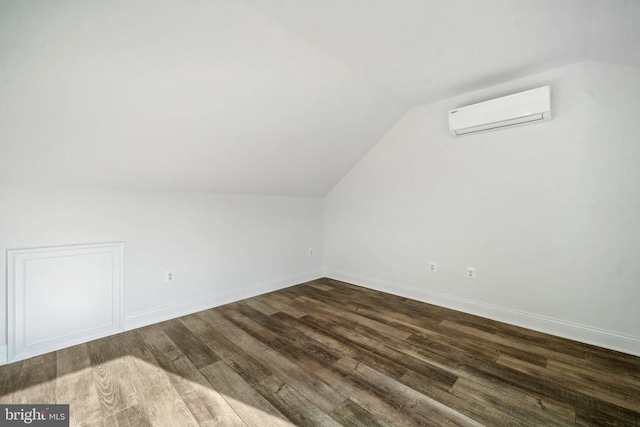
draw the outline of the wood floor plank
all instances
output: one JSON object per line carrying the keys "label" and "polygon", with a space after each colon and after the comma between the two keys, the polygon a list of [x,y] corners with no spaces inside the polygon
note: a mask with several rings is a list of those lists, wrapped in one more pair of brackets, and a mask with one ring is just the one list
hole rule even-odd
{"label": "wood floor plank", "polygon": [[260,341],[268,341],[271,348],[279,349],[290,345],[291,341],[295,339],[295,336],[289,336],[285,334],[281,335],[270,330],[262,325],[254,319],[246,316],[241,312],[241,306],[239,305],[222,307],[220,311],[226,319],[253,337]]}
{"label": "wood floor plank", "polygon": [[23,387],[20,398],[15,401],[15,403],[46,403],[55,401],[57,368],[56,357],[55,353],[44,354],[27,360],[24,367],[24,376],[22,377],[25,382],[20,385]]}
{"label": "wood floor plank", "polygon": [[307,315],[305,311],[299,309],[299,304],[295,301],[287,296],[276,293],[271,293],[256,297],[257,300],[265,303],[273,307],[278,309],[278,311],[283,312],[293,317],[298,318]]}
{"label": "wood floor plank", "polygon": [[308,316],[298,319],[297,319],[283,313],[276,313],[273,317],[288,325],[289,326],[297,329],[313,340],[324,345],[332,350],[341,357],[346,356],[356,357],[360,354],[359,350],[349,343],[347,344],[340,340],[335,338],[324,329],[319,329],[306,323],[305,320],[308,320],[312,317]]}
{"label": "wood floor plank", "polygon": [[279,411],[261,395],[241,378],[235,371],[226,365],[224,361],[220,361],[199,369],[200,371],[212,386],[223,395],[226,401],[247,424],[253,426],[277,427],[294,425]]}
{"label": "wood floor plank", "polygon": [[545,367],[548,361],[547,357],[528,351],[522,348],[511,346],[503,342],[494,342],[482,337],[452,329],[441,325],[446,322],[441,322],[441,324],[435,325],[416,334],[411,338],[418,337],[422,337],[428,340],[434,340],[457,348],[469,354],[473,354],[479,358],[486,358],[490,360],[496,360],[499,355],[506,354],[524,361]]}
{"label": "wood floor plank", "polygon": [[254,386],[256,390],[297,426],[321,426],[334,427],[339,425],[330,415],[319,408],[303,396],[280,379],[274,376],[269,376]]}
{"label": "wood floor plank", "polygon": [[382,394],[370,387],[364,382],[336,368],[333,364],[329,366],[324,362],[314,358],[303,350],[293,347],[284,348],[288,357],[295,361],[301,366],[305,366],[308,371],[312,372],[322,378],[336,390],[347,396],[355,403],[374,415],[375,419],[379,420],[384,424],[396,426],[416,426],[423,425],[424,421],[422,417],[407,410],[403,405],[398,403],[388,395]]}
{"label": "wood floor plank", "polygon": [[377,331],[382,334],[389,337],[404,339],[408,338],[411,334],[385,324],[357,314],[344,311],[308,297],[300,297],[296,299],[331,315],[337,316]]}
{"label": "wood floor plank", "polygon": [[335,290],[335,287],[329,285],[324,283],[313,282],[309,282],[308,285],[308,286],[313,287],[320,290],[329,292]]}
{"label": "wood floor plank", "polygon": [[245,426],[284,425],[422,426],[426,425],[549,426],[640,426],[640,358],[397,296],[329,279],[323,278],[266,294],[0,367],[0,402],[5,403],[71,403],[72,425],[156,425]]}
{"label": "wood floor plank", "polygon": [[70,424],[76,426],[90,426],[99,425],[102,421],[102,412],[97,388],[94,380],[89,353],[89,349],[86,343],[56,351],[57,363],[56,404],[70,404]]}
{"label": "wood floor plank", "polygon": [[371,413],[349,399],[348,399],[331,413],[331,416],[338,421],[341,425],[349,427],[391,427],[390,425],[377,418]]}
{"label": "wood floor plank", "polygon": [[148,347],[135,330],[122,336],[126,337],[124,344],[130,351],[131,356],[126,359],[131,382],[137,391],[139,401],[138,406],[144,408],[148,419],[154,426],[197,426],[197,422],[164,370],[159,364]]}
{"label": "wood floor plank", "polygon": [[137,391],[131,382],[130,366],[126,360],[131,357],[123,346],[120,336],[111,336],[88,343],[94,381],[96,385],[102,410],[103,417],[107,417],[135,405],[140,403]]}
{"label": "wood floor plank", "polygon": [[451,351],[446,347],[432,346],[422,345],[404,350],[416,357],[424,357],[431,362],[460,376],[497,389],[509,389],[511,393],[518,393],[524,400],[528,396],[558,414],[566,414],[565,418],[570,418],[580,410],[593,410],[597,413],[605,412],[623,426],[626,421],[632,425],[636,422],[637,414],[628,411],[621,408],[617,409],[606,403],[574,390],[569,389],[542,377],[528,375],[494,363],[486,363],[469,358]]}
{"label": "wood floor plank", "polygon": [[582,382],[570,377],[557,372],[518,360],[502,354],[498,359],[497,363],[501,365],[509,367],[529,375],[544,377],[580,391],[596,398],[630,410],[640,412],[640,401],[638,392],[631,394],[616,392],[609,387],[604,387],[601,385],[595,387],[588,382]]}
{"label": "wood floor plank", "polygon": [[277,376],[285,381],[304,395],[311,401],[326,412],[330,412],[342,403],[347,398],[335,390],[322,380],[310,374],[303,369],[257,339],[253,337],[229,321],[225,325],[223,333],[230,339],[234,340],[236,344],[251,354],[261,363],[266,366]]}
{"label": "wood floor plank", "polygon": [[439,324],[442,320],[438,319],[411,316],[388,309],[372,304],[363,304],[361,301],[356,303],[346,304],[343,307],[344,309],[394,327],[404,331],[410,334],[421,333],[431,329],[435,325]]}
{"label": "wood floor plank", "polygon": [[[326,317],[315,314],[299,319],[306,324],[315,327],[319,330],[323,330],[327,334],[343,343],[343,345],[348,346],[356,353],[356,358],[366,363],[393,378],[398,378],[404,374],[407,368],[401,364],[396,360],[387,359],[366,347],[359,344],[358,341],[364,341],[366,337],[366,332],[361,334],[358,327],[349,327],[349,325],[344,325],[347,327],[338,327]],[[341,324],[346,323],[342,320]]]}
{"label": "wood floor plank", "polygon": [[[368,352],[367,357],[360,357],[359,359],[373,367],[398,378],[410,369],[430,378],[435,383],[440,384],[443,388],[447,389],[452,386],[459,377],[447,371],[418,359],[399,352],[394,348],[394,344],[397,346],[407,345],[401,340],[395,340],[387,339],[382,342],[369,338],[366,333],[359,333],[340,326],[328,320],[324,320],[325,328],[333,333],[346,339],[351,343],[352,347],[358,346],[364,349]],[[307,320],[313,321],[312,316]]]}
{"label": "wood floor plank", "polygon": [[[333,302],[340,306],[355,304],[363,304],[379,309],[388,311],[394,314],[401,313],[413,318],[417,318],[424,322],[439,321],[443,320],[452,311],[433,305],[414,301],[400,296],[388,294],[365,288],[331,280],[327,281],[323,279],[323,283],[330,283],[335,287],[335,291],[330,294],[335,295]],[[308,287],[303,289],[305,294],[314,295],[322,295],[318,293],[310,294]]]}
{"label": "wood floor plank", "polygon": [[172,382],[176,390],[182,398],[199,425],[224,426],[242,426],[246,425],[217,390],[215,390],[188,358],[180,351],[160,327],[154,327],[147,330],[143,335],[145,341],[159,364]]}
{"label": "wood floor plank", "polygon": [[[341,357],[341,355],[337,355],[336,352],[329,347],[312,339],[305,334],[281,321],[279,317],[274,316],[270,317],[255,311],[251,308],[247,306],[240,305],[238,309],[242,316],[249,318],[260,325],[262,333],[267,329],[272,336],[276,335],[285,342],[286,346],[292,345],[303,346],[310,352],[314,353],[317,358],[324,358],[332,362]],[[255,335],[261,341],[264,335]],[[280,314],[291,317],[283,312]],[[269,343],[274,342],[270,338]]]}
{"label": "wood floor plank", "polygon": [[43,403],[50,403],[55,401],[57,366],[55,353],[47,354],[28,359],[18,363],[2,367],[2,372],[6,372],[6,378],[2,379],[3,386],[1,402],[12,404]]}
{"label": "wood floor plank", "polygon": [[272,315],[279,312],[279,310],[270,305],[255,298],[251,298],[243,301],[246,304],[260,312],[266,315]]}
{"label": "wood floor plank", "polygon": [[[448,348],[435,348],[427,343],[426,345],[404,347],[395,347],[400,351],[418,359],[422,359],[431,364],[462,378],[468,379],[488,387],[504,391],[515,397],[528,402],[533,402],[537,405],[545,408],[559,417],[570,421],[575,418],[575,412],[572,406],[566,403],[561,403],[526,387],[524,391],[516,387],[506,378],[495,375],[488,375],[481,368],[485,366],[485,362],[476,362],[473,358],[463,359]],[[488,425],[501,425],[518,424],[517,420],[505,421],[510,418],[499,415],[493,418],[494,413],[476,405],[468,399],[459,400],[446,389],[444,394],[442,387],[436,387],[433,381],[409,370],[400,380],[402,382],[425,393],[450,406],[471,415],[477,419],[486,421]]]}
{"label": "wood floor plank", "polygon": [[559,354],[565,357],[569,364],[572,360],[580,360],[582,365],[592,366],[606,372],[626,371],[632,377],[640,380],[640,362],[638,357],[632,358],[625,354],[612,350],[606,349],[560,337],[554,336],[523,328],[487,319],[480,322],[473,318],[455,321],[457,323],[485,331],[506,338],[527,344],[535,344],[540,350],[551,351],[562,348],[562,351],[551,353],[555,355]]}
{"label": "wood floor plank", "polygon": [[624,393],[628,393],[640,390],[640,381],[631,376],[625,375],[625,370],[619,370],[613,371],[600,369],[596,370],[591,366],[580,365],[578,360],[572,364],[551,359],[549,359],[546,364],[546,368],[565,375],[569,375],[581,381],[585,381],[597,384],[606,384],[608,388],[613,388],[619,390]]}
{"label": "wood floor plank", "polygon": [[633,425],[640,424],[640,413],[608,402],[597,398],[583,392],[581,388],[573,388],[557,381],[535,374],[529,373],[500,364],[487,364],[479,369],[486,378],[493,377],[500,378],[525,392],[532,392],[552,399],[564,401],[575,407],[577,416],[580,411],[594,412],[604,414],[615,419],[619,425]]}
{"label": "wood floor plank", "polygon": [[484,403],[486,410],[490,410],[500,413],[507,413],[512,417],[517,419],[519,425],[527,425],[531,424],[549,426],[568,426],[573,425],[575,420],[569,420],[556,416],[554,413],[546,411],[544,407],[535,405],[530,401],[520,399],[493,387],[488,387],[464,378],[460,378],[452,388],[452,392],[467,399],[474,399]]}
{"label": "wood floor plank", "polygon": [[[544,345],[535,344],[534,342],[510,338],[505,338],[500,334],[483,331],[480,326],[466,326],[464,323],[445,320],[441,323],[444,327],[466,333],[468,335],[482,338],[489,342],[500,344],[524,351],[534,353],[549,359],[553,359],[570,364],[574,364],[578,361],[597,370],[607,370],[601,366],[601,358],[593,357],[585,358],[568,355],[556,350],[557,347],[550,344],[556,340],[551,340]],[[640,378],[640,367],[635,369],[635,363],[622,363],[617,360],[608,367],[614,366],[616,370],[624,370],[631,377]],[[587,356],[590,353],[585,351],[581,355]],[[612,352],[602,349],[607,354]]]}
{"label": "wood floor plank", "polygon": [[148,418],[146,413],[142,405],[135,405],[104,418],[104,427],[150,427],[154,425],[152,423]]}
{"label": "wood floor plank", "polygon": [[482,424],[471,418],[391,378],[387,377],[362,363],[358,361],[346,357],[336,362],[334,365],[343,371],[376,387],[382,392],[389,395],[398,400],[412,402],[411,410],[420,414],[433,425],[437,426],[451,423],[462,426],[482,426]]}
{"label": "wood floor plank", "polygon": [[401,377],[399,381],[403,384],[423,394],[431,397],[436,400],[457,411],[463,413],[477,421],[488,426],[516,426],[523,425],[518,419],[514,417],[508,412],[502,412],[495,409],[493,405],[488,405],[473,399],[459,396],[451,392],[451,390],[444,390],[435,386],[427,379],[411,371]]}
{"label": "wood floor plank", "polygon": [[27,363],[23,361],[2,366],[0,366],[0,400],[4,403],[12,404],[17,399],[22,390],[22,386],[23,380],[20,378],[25,375],[24,365]]}
{"label": "wood floor plank", "polygon": [[211,310],[197,313],[184,319],[184,323],[194,330],[216,353],[229,366],[237,372],[244,380],[250,384],[256,383],[271,375],[271,372],[240,347],[236,343],[220,332],[217,323],[210,324],[209,321],[214,314]]}
{"label": "wood floor plank", "polygon": [[180,349],[183,354],[190,359],[193,364],[198,368],[204,367],[221,359],[205,344],[201,341],[178,319],[175,319],[170,321],[162,323],[161,326],[165,332]]}

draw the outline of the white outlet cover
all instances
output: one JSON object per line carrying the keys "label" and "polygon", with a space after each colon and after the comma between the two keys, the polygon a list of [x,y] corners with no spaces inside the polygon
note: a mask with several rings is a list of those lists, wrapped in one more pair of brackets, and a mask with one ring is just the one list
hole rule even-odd
{"label": "white outlet cover", "polygon": [[472,267],[468,267],[467,270],[466,277],[470,279],[475,279],[475,274],[476,276],[475,270],[476,269]]}
{"label": "white outlet cover", "polygon": [[437,263],[435,261],[431,261],[430,263],[429,261],[429,271],[433,273],[437,272]]}

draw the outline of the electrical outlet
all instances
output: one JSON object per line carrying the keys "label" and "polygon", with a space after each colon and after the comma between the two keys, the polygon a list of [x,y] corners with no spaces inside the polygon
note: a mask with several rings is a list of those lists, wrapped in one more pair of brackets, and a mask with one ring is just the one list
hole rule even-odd
{"label": "electrical outlet", "polygon": [[173,272],[169,271],[166,271],[165,274],[165,282],[170,282],[174,280]]}
{"label": "electrical outlet", "polygon": [[432,274],[433,273],[437,272],[437,263],[435,261],[431,261],[430,263],[429,261],[429,270]]}
{"label": "electrical outlet", "polygon": [[475,269],[476,268],[471,267],[467,267],[467,270],[466,277],[470,279],[475,279],[476,274]]}
{"label": "electrical outlet", "polygon": [[314,255],[314,251],[313,248],[309,248],[309,252],[308,252],[310,257]]}

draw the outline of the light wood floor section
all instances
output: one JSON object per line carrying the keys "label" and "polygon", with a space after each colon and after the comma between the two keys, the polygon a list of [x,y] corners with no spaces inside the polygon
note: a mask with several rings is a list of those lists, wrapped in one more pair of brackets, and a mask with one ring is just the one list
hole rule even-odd
{"label": "light wood floor section", "polygon": [[332,280],[323,279],[47,354],[0,368],[0,400],[4,403],[70,403],[72,425],[100,426],[245,426],[390,426],[419,425],[556,426],[575,425],[640,426],[640,358],[622,354]]}

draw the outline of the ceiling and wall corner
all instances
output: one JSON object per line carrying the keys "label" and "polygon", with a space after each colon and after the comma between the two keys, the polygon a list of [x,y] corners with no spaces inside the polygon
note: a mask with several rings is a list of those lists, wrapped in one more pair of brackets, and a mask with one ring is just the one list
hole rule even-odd
{"label": "ceiling and wall corner", "polygon": [[322,196],[403,113],[376,90],[338,62],[288,32],[239,0],[207,2],[166,1],[161,4],[146,2],[60,1],[4,1],[0,6],[0,44],[3,94],[0,104],[0,179],[5,182],[47,182],[61,185],[164,189],[234,193],[302,196]]}
{"label": "ceiling and wall corner", "polygon": [[324,196],[409,108],[582,60],[598,60],[639,65],[640,3],[626,0],[576,0],[556,1],[492,0],[482,1],[364,0],[338,1],[250,0],[131,2],[60,0],[4,0],[0,6],[0,181],[7,183],[41,183],[93,187],[139,188],[298,196]]}

